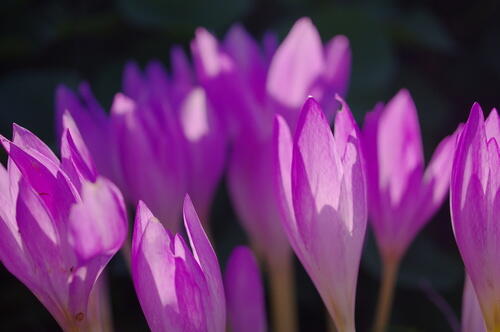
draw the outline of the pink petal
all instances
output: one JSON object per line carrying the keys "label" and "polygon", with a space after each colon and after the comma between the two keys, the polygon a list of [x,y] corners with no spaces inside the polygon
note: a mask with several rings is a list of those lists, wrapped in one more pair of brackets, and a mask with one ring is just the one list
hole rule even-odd
{"label": "pink petal", "polygon": [[409,174],[419,167],[423,168],[424,159],[418,119],[416,108],[410,95],[407,90],[401,90],[386,106],[384,111],[380,114],[377,142],[378,146],[379,186],[382,188],[389,187],[391,200],[395,204],[401,200],[404,189],[406,187],[408,174]]}
{"label": "pink petal", "polygon": [[188,235],[195,259],[198,261],[207,281],[209,292],[211,296],[211,307],[213,311],[212,321],[215,327],[215,331],[223,331],[225,324],[225,304],[223,287],[221,274],[217,258],[205,232],[202,227],[190,198],[186,195],[183,208],[184,216],[184,224]]}
{"label": "pink petal", "polygon": [[175,287],[175,259],[170,249],[171,239],[161,224],[154,218],[149,218],[153,215],[144,204],[139,204],[135,222],[132,256],[132,275],[136,292],[144,314],[152,331],[162,331],[181,328],[181,321],[178,311],[177,297]]}
{"label": "pink petal", "polygon": [[338,209],[340,196],[340,187],[342,175],[342,168],[340,158],[336,150],[333,136],[326,118],[319,105],[313,98],[309,98],[304,105],[295,135],[295,140],[292,165],[292,193],[298,227],[306,243],[313,241],[310,221],[318,215],[325,206],[331,206],[334,210]]}
{"label": "pink petal", "polygon": [[247,247],[239,247],[234,249],[228,261],[224,277],[224,284],[226,292],[229,320],[232,330],[243,332],[263,332],[267,330],[264,290],[257,262],[252,253]]}
{"label": "pink petal", "polygon": [[319,34],[309,18],[302,18],[296,22],[285,39],[277,50],[270,65],[266,87],[269,95],[277,102],[287,107],[294,108],[299,108],[308,95],[309,91],[313,84],[322,73],[324,68],[323,48]]}
{"label": "pink petal", "polygon": [[82,201],[72,207],[69,218],[69,229],[70,243],[73,245],[80,260],[85,262],[99,255],[109,256],[110,257],[116,253],[122,245],[127,233],[127,219],[124,201],[118,189],[108,180],[104,178],[98,178],[95,183],[88,182],[84,182],[81,193]]}

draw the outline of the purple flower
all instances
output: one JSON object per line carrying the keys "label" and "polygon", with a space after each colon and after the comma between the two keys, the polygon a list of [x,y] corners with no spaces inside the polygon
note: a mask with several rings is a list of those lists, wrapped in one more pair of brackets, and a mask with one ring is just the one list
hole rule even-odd
{"label": "purple flower", "polygon": [[246,247],[241,246],[234,249],[228,261],[224,277],[224,281],[227,304],[229,323],[232,331],[245,332],[265,332],[267,329],[264,292],[259,270],[256,260],[250,250]]}
{"label": "purple flower", "polygon": [[476,294],[468,276],[467,275],[464,287],[462,302],[462,307],[461,332],[486,332],[484,321]]}
{"label": "purple flower", "polygon": [[86,142],[91,148],[91,154],[96,157],[98,169],[115,181],[123,191],[130,204],[134,204],[143,199],[169,228],[176,229],[179,223],[183,196],[188,190],[199,210],[203,221],[207,221],[214,192],[223,172],[225,161],[225,137],[219,119],[208,101],[204,90],[195,84],[193,73],[185,56],[181,49],[175,47],[172,52],[172,72],[169,76],[158,61],[149,62],[143,74],[136,63],[130,63],[125,67],[123,85],[124,93],[116,95],[108,117],[94,99],[87,85],[83,84],[80,88],[81,99],[66,88],[60,87],[57,93],[57,108],[59,116],[66,110],[73,114]]}
{"label": "purple flower", "polygon": [[197,331],[220,332],[225,331],[225,303],[224,292],[220,270],[216,255],[203,229],[190,199],[187,195],[184,202],[184,223],[190,243],[190,249],[179,234],[173,235],[161,225],[144,203],[140,201],[137,208],[137,212],[132,243],[132,275],[135,287],[141,306],[152,331]]}
{"label": "purple flower", "polygon": [[369,213],[379,249],[383,260],[399,261],[414,238],[424,225],[428,222],[444,200],[448,191],[451,162],[456,138],[455,134],[445,138],[437,147],[427,168],[424,170],[424,158],[417,111],[409,92],[402,89],[387,105],[378,104],[373,111],[367,114],[363,130],[363,139],[367,170]]}
{"label": "purple flower", "polygon": [[99,294],[94,295],[92,309],[89,305],[89,296],[97,279],[112,256],[118,251],[126,237],[127,229],[126,212],[121,194],[109,180],[99,176],[72,118],[67,112],[62,118],[61,159],[59,160],[47,146],[29,131],[17,125],[13,127],[13,140],[0,139],[9,156],[7,169],[0,167],[0,259],[8,270],[27,286],[44,305],[65,331],[96,331],[101,323],[92,314],[93,306],[99,303]]}
{"label": "purple flower", "polygon": [[450,202],[453,230],[458,247],[479,302],[485,323],[488,331],[500,331],[500,249],[499,245],[500,231],[500,220],[498,214],[500,210],[500,150],[499,146],[500,138],[500,121],[497,111],[493,109],[485,122],[480,106],[476,103],[472,107],[470,115],[458,140],[453,161],[450,190]]}
{"label": "purple flower", "polygon": [[367,221],[366,184],[358,128],[347,105],[339,98],[343,108],[336,114],[335,125],[335,135],[332,134],[329,124],[320,106],[313,98],[309,98],[303,107],[293,139],[288,126],[282,117],[276,117],[274,139],[277,180],[283,218],[283,225],[291,245],[317,288],[339,331],[354,331],[354,318],[356,283]]}
{"label": "purple flower", "polygon": [[241,221],[255,247],[268,261],[281,262],[289,253],[288,245],[279,221],[280,216],[273,188],[272,158],[272,125],[275,114],[283,114],[291,128],[295,127],[300,109],[307,96],[312,95],[322,102],[329,117],[333,115],[336,106],[334,96],[335,92],[345,95],[349,81],[351,57],[349,43],[345,36],[336,36],[323,47],[318,31],[309,18],[301,18],[295,24],[285,39],[278,48],[273,34],[265,35],[262,48],[242,27],[237,25],[230,29],[223,41],[219,43],[216,38],[204,29],[198,29],[191,46],[197,75],[217,111],[224,115],[225,125],[228,129],[233,145],[228,167],[228,184],[231,198]]}
{"label": "purple flower", "polygon": [[243,127],[250,128],[255,134],[271,136],[273,116],[277,113],[283,114],[293,129],[298,118],[299,112],[304,100],[310,95],[321,101],[329,118],[333,116],[336,106],[334,94],[345,95],[349,80],[351,64],[351,53],[348,39],[344,36],[335,36],[324,47],[318,32],[309,18],[301,18],[296,22],[283,42],[277,47],[275,36],[269,33],[264,36],[263,48],[239,25],[233,26],[221,43],[207,31],[201,28],[196,31],[196,37],[191,46],[197,75],[217,109],[226,116],[227,125],[235,137]]}

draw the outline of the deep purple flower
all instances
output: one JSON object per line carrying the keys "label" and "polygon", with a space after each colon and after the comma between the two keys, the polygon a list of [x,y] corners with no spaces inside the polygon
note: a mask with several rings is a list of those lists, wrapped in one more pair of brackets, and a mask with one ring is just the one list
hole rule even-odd
{"label": "deep purple flower", "polygon": [[255,258],[249,248],[241,246],[234,249],[228,261],[224,277],[224,282],[228,313],[228,320],[232,331],[245,332],[265,332],[267,329],[264,291],[259,269]]}
{"label": "deep purple flower", "polygon": [[302,18],[295,23],[285,40],[278,47],[272,34],[265,35],[262,48],[241,26],[234,26],[221,43],[204,29],[198,29],[191,46],[197,75],[215,108],[224,115],[233,145],[228,168],[228,185],[232,200],[238,214],[256,249],[271,262],[283,261],[290,251],[279,221],[280,216],[272,185],[273,181],[272,166],[272,125],[275,114],[283,114],[291,128],[295,127],[300,109],[307,96],[312,95],[323,103],[325,111],[331,117],[335,110],[334,93],[345,94],[349,80],[351,57],[348,39],[343,36],[336,36],[323,47],[318,31],[309,18]]}
{"label": "deep purple flower", "polygon": [[422,142],[416,108],[408,91],[402,90],[386,105],[378,104],[373,111],[367,114],[363,130],[363,139],[367,169],[369,214],[381,255],[384,260],[399,260],[422,227],[429,221],[445,199],[448,190],[452,156],[456,138],[455,134],[445,138],[437,147],[427,168],[425,170]]}
{"label": "deep purple flower", "polygon": [[180,234],[173,235],[161,225],[144,203],[139,202],[137,209],[132,246],[132,275],[137,295],[146,318],[152,331],[196,331],[219,332],[225,331],[226,315],[224,292],[220,270],[217,258],[190,200],[187,195],[184,202],[184,223],[190,243],[190,249]]}
{"label": "deep purple flower", "polygon": [[158,61],[150,62],[143,73],[135,63],[130,63],[125,67],[123,83],[123,92],[116,95],[111,109],[111,113],[108,117],[95,100],[86,84],[80,86],[80,98],[64,87],[59,88],[57,94],[57,109],[60,116],[66,109],[73,115],[92,154],[96,159],[99,170],[115,181],[123,191],[130,204],[136,204],[138,200],[144,200],[169,228],[176,229],[179,223],[183,196],[188,190],[200,213],[203,221],[207,221],[214,192],[223,172],[225,161],[225,135],[218,118],[208,101],[204,90],[196,85],[192,71],[182,49],[174,48],[172,52],[172,72],[169,76]]}
{"label": "deep purple flower", "polygon": [[12,142],[1,136],[1,141],[9,156],[7,170],[0,165],[0,258],[7,269],[29,288],[44,305],[65,331],[99,331],[101,323],[94,309],[99,303],[100,294],[96,294],[89,306],[89,297],[95,283],[108,262],[121,246],[127,234],[127,219],[123,200],[120,192],[108,179],[99,176],[90,156],[70,115],[66,113],[62,118],[61,159],[57,158],[49,148],[33,134],[20,126],[14,125]]}
{"label": "deep purple flower", "polygon": [[500,120],[496,109],[492,110],[485,122],[481,107],[477,103],[472,106],[470,115],[458,140],[453,161],[450,190],[450,201],[453,230],[458,247],[479,302],[487,330],[492,332],[500,330],[500,223],[499,213],[500,209]]}
{"label": "deep purple flower", "polygon": [[293,139],[286,121],[281,117],[276,118],[274,139],[278,190],[282,209],[283,225],[293,248],[318,290],[339,331],[355,331],[354,313],[357,277],[367,221],[366,183],[358,128],[347,105],[340,99],[343,108],[337,112],[335,123],[335,135],[332,134],[329,124],[320,106],[313,98],[309,98],[304,105]]}

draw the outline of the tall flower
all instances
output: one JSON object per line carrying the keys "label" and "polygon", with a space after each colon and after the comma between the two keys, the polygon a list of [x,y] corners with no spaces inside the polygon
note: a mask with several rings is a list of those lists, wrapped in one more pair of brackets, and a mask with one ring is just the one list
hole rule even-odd
{"label": "tall flower", "polygon": [[225,162],[225,137],[218,118],[206,97],[205,91],[195,83],[193,74],[185,55],[180,48],[174,48],[172,52],[173,71],[170,76],[158,61],[149,62],[143,73],[133,61],[124,68],[123,93],[116,94],[109,117],[95,100],[87,84],[82,84],[79,90],[80,98],[65,87],[60,87],[56,93],[58,117],[67,109],[73,115],[92,154],[96,159],[98,168],[117,183],[124,192],[128,201],[135,205],[140,199],[144,200],[169,228],[176,230],[180,217],[183,196],[186,191],[190,192],[203,220],[207,221],[213,194],[222,175]]}
{"label": "tall flower", "polygon": [[408,91],[402,90],[386,105],[378,104],[373,111],[367,114],[363,130],[363,140],[367,169],[369,215],[383,263],[383,275],[375,326],[375,331],[383,331],[389,318],[393,290],[400,261],[408,247],[417,234],[439,208],[446,196],[448,190],[452,156],[457,134],[447,137],[438,145],[427,168],[425,170],[422,143],[416,108]]}
{"label": "tall flower", "polygon": [[455,152],[451,177],[450,200],[453,230],[458,247],[479,302],[485,323],[487,331],[500,331],[500,249],[499,245],[500,231],[500,219],[498,213],[500,209],[500,120],[496,110],[492,110],[485,122],[481,107],[477,103],[472,106],[470,115],[459,138]]}
{"label": "tall flower", "polygon": [[98,315],[93,315],[94,305],[99,305],[99,293],[93,297],[93,306],[89,307],[89,298],[97,279],[108,262],[121,246],[126,236],[127,228],[126,212],[121,194],[111,182],[99,175],[71,117],[67,113],[62,117],[61,159],[59,160],[48,147],[33,134],[20,126],[14,125],[12,142],[1,136],[1,142],[9,155],[8,168],[0,167],[0,259],[8,270],[27,286],[44,305],[65,331],[98,331],[102,322],[98,321]]}
{"label": "tall flower", "polygon": [[230,326],[233,331],[246,332],[265,332],[267,329],[264,291],[257,262],[251,251],[246,247],[241,246],[234,249],[228,261],[224,277],[224,282],[228,313],[228,319]]}
{"label": "tall flower", "polygon": [[313,98],[309,98],[303,107],[293,139],[289,127],[284,119],[278,116],[275,121],[274,145],[275,149],[277,183],[283,218],[283,225],[289,240],[295,252],[313,281],[337,327],[339,332],[355,330],[354,312],[357,277],[367,222],[366,182],[358,128],[347,105],[339,98],[343,108],[337,112],[335,123],[335,132],[333,136],[328,122],[319,105]]}
{"label": "tall flower", "polygon": [[[350,51],[348,39],[343,36],[336,36],[324,46],[316,29],[308,17],[297,21],[279,48],[271,34],[265,35],[262,48],[241,26],[233,27],[221,43],[204,29],[198,29],[191,45],[197,77],[217,111],[224,115],[223,119],[232,143],[232,152],[228,160],[228,185],[232,202],[242,224],[259,256],[263,257],[270,270],[271,281],[278,289],[272,288],[277,296],[272,296],[277,331],[292,331],[296,328],[293,295],[293,279],[291,275],[290,249],[280,223],[280,215],[276,198],[273,191],[272,152],[272,125],[274,116],[281,113],[291,128],[295,128],[300,108],[308,95],[312,95],[322,102],[326,113],[331,117],[335,110],[334,92],[345,94],[350,73]],[[278,296],[288,296],[279,300]]]}
{"label": "tall flower", "polygon": [[139,202],[138,206],[132,243],[132,275],[137,295],[149,325],[152,331],[197,331],[220,332],[225,331],[225,300],[222,279],[217,258],[209,241],[203,229],[190,199],[187,195],[184,201],[184,223],[190,243],[190,249],[180,234],[173,235],[161,225],[144,203]]}

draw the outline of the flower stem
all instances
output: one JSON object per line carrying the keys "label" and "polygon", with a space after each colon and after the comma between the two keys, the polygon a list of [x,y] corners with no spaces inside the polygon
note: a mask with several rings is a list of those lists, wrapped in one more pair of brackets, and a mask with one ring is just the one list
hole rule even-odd
{"label": "flower stem", "polygon": [[337,329],[335,323],[331,317],[328,311],[326,311],[326,317],[327,327],[327,331],[332,332],[337,332]]}
{"label": "flower stem", "polygon": [[392,307],[394,290],[395,288],[399,266],[399,259],[385,259],[383,262],[383,267],[381,285],[377,305],[375,320],[373,331],[376,332],[382,332],[386,331],[389,320]]}
{"label": "flower stem", "polygon": [[295,294],[295,286],[293,265],[292,256],[288,255],[289,256],[278,264],[269,264],[269,271],[271,294],[271,300],[273,319],[273,331],[280,332],[296,332],[298,328],[296,303]]}

